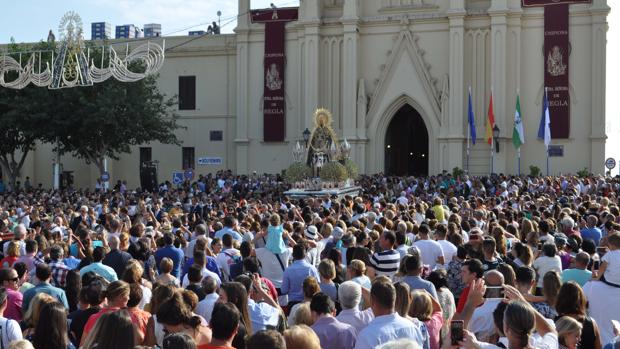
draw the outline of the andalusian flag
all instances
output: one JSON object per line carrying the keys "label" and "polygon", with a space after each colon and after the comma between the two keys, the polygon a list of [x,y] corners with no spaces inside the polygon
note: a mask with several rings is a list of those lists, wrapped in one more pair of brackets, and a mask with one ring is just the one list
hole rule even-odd
{"label": "andalusian flag", "polygon": [[491,94],[488,112],[488,118],[486,126],[486,139],[488,144],[492,146],[493,134],[493,129],[495,125],[494,115],[493,108],[493,96],[491,91]]}
{"label": "andalusian flag", "polygon": [[524,136],[524,132],[521,115],[520,106],[520,99],[518,93],[517,95],[516,104],[515,119],[513,132],[512,139],[514,145],[516,149],[519,149],[521,145],[525,142]]}

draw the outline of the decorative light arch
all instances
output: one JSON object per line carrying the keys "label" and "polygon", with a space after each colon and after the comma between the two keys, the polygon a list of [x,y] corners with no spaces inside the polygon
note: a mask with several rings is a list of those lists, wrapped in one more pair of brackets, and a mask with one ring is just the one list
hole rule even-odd
{"label": "decorative light arch", "polygon": [[[104,66],[106,47],[102,45],[102,61],[98,68],[90,57],[90,48],[85,55],[81,17],[76,12],[70,11],[62,17],[59,27],[60,40],[52,53],[51,66],[49,62],[45,62],[45,69],[42,68],[42,51],[25,53],[21,52],[10,53],[19,56],[19,61],[5,53],[0,58],[0,86],[15,89],[23,89],[31,83],[37,86],[51,89],[68,88],[82,86],[91,86],[95,83],[100,83],[112,77],[123,82],[134,82],[142,79],[160,70],[163,65],[165,56],[165,40],[162,41],[162,45],[148,41],[129,52],[129,43],[126,47],[126,54],[122,59],[110,44],[107,49],[108,65]],[[129,64],[135,62],[141,62],[144,68],[144,72],[134,72],[129,68]],[[10,81],[5,81],[6,73],[15,72],[18,76]],[[22,66],[22,55],[30,53],[26,65]]]}

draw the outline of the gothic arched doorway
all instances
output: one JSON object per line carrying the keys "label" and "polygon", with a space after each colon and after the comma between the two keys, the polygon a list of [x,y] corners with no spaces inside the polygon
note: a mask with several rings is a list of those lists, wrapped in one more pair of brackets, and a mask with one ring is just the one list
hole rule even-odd
{"label": "gothic arched doorway", "polygon": [[429,139],[427,128],[421,116],[414,108],[406,104],[398,110],[392,119],[388,127],[385,138],[385,173],[389,175],[428,175]]}

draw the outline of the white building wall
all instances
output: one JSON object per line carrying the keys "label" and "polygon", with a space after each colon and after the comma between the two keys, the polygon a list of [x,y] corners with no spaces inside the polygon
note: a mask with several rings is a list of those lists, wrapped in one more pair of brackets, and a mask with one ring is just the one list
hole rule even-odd
{"label": "white building wall", "polygon": [[[292,162],[291,150],[306,127],[312,128],[312,112],[318,107],[329,107],[334,113],[334,126],[340,138],[346,136],[354,148],[353,155],[365,173],[383,172],[385,132],[394,113],[405,103],[411,104],[422,115],[430,134],[430,173],[466,166],[467,90],[471,85],[478,138],[471,150],[470,172],[480,174],[489,172],[490,150],[484,139],[487,110],[492,83],[494,91],[495,116],[501,131],[501,148],[495,162],[495,172],[517,173],[516,152],[511,143],[516,92],[519,88],[526,141],[522,148],[521,172],[529,173],[528,165],[536,165],[545,172],[544,146],[536,137],[540,119],[543,84],[543,9],[537,8],[521,9],[519,0],[430,0],[422,2],[410,0],[305,0],[300,11],[300,19],[287,25],[286,99],[287,105],[286,138],[284,143],[263,143],[263,121],[262,108],[263,84],[264,24],[250,24],[248,15],[241,16],[235,34],[202,37],[190,42],[188,37],[166,37],[166,60],[158,78],[160,90],[170,96],[178,94],[178,76],[196,75],[196,111],[178,111],[183,129],[176,131],[182,145],[150,144],[154,160],[159,161],[159,180],[170,180],[173,171],[181,170],[181,146],[194,147],[196,159],[205,156],[222,157],[222,166],[196,166],[195,175],[229,168],[238,173],[281,171]],[[570,5],[570,41],[571,124],[570,139],[552,141],[564,146],[564,158],[551,158],[551,174],[574,172],[585,167],[595,172],[603,171],[605,130],[604,123],[606,16],[609,10],[605,0],[594,0],[592,5]],[[50,145],[41,145],[29,158],[21,177],[31,176],[31,182],[51,186],[53,156]],[[111,180],[126,179],[130,187],[139,186],[138,151],[136,147],[118,161],[110,161]],[[62,158],[63,170],[74,171],[77,187],[93,186],[98,174],[95,168],[67,155]],[[209,142],[210,130],[223,130],[223,142]],[[241,13],[249,6],[247,0],[239,0]],[[347,39],[352,43],[351,50],[346,50]]]}

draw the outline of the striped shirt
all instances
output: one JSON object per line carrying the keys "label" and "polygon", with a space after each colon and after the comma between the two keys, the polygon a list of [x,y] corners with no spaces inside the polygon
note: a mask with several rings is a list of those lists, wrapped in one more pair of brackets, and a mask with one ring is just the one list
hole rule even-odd
{"label": "striped shirt", "polygon": [[394,249],[380,252],[375,252],[372,257],[371,261],[371,265],[375,268],[377,276],[386,276],[391,279],[398,270],[400,263],[400,253]]}

